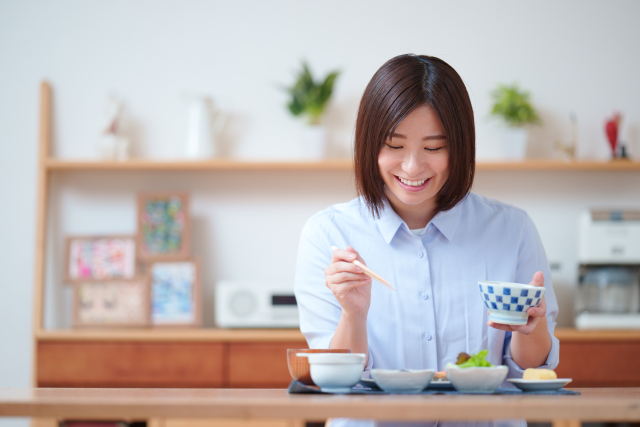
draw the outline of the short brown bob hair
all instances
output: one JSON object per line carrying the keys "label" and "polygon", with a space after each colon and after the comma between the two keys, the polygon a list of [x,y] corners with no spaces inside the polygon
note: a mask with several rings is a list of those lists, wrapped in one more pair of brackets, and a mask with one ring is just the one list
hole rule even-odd
{"label": "short brown bob hair", "polygon": [[437,195],[437,212],[451,209],[467,195],[472,186],[475,170],[475,132],[473,111],[466,87],[457,72],[440,58],[419,55],[405,54],[393,58],[384,64],[374,75],[365,90],[359,108],[356,125],[354,155],[356,183],[358,194],[363,196],[370,211],[378,218],[386,202],[385,186],[379,171],[378,156],[381,148],[389,135],[393,133],[402,120],[418,107],[426,105],[431,107],[437,114],[445,130],[449,151],[449,177]]}

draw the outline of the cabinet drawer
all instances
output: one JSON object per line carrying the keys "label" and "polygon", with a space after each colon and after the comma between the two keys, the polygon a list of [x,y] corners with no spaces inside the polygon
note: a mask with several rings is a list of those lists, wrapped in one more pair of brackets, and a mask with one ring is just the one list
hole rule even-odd
{"label": "cabinet drawer", "polygon": [[627,341],[623,342],[611,341],[578,341],[560,342],[560,362],[556,372],[559,378],[572,378],[573,380],[567,387],[640,387],[640,341]]}
{"label": "cabinet drawer", "polygon": [[189,342],[176,342],[90,341],[74,342],[40,341],[37,348],[37,386],[42,387],[182,387],[186,388],[203,387],[222,387],[224,383],[225,361],[225,343]]}
{"label": "cabinet drawer", "polygon": [[229,343],[229,369],[228,373],[229,387],[234,388],[286,388],[291,380],[287,363],[287,349],[291,348],[296,349],[307,348],[306,343],[296,342],[286,343]]}

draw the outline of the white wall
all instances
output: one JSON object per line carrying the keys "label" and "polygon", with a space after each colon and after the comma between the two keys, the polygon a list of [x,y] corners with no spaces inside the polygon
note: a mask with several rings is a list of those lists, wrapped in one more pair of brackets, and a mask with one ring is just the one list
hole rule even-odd
{"label": "white wall", "polygon": [[[397,54],[411,52],[439,56],[456,68],[467,84],[476,114],[479,159],[496,157],[495,130],[488,116],[490,92],[497,83],[518,82],[531,93],[545,125],[532,131],[529,157],[552,157],[553,141],[569,137],[569,112],[574,111],[579,120],[579,157],[605,158],[608,154],[603,129],[603,120],[615,110],[624,112],[622,139],[628,141],[630,154],[640,157],[640,86],[637,82],[640,3],[636,1],[539,1],[534,3],[505,1],[399,1],[389,2],[343,1],[304,2],[294,1],[104,1],[0,1],[0,194],[5,203],[0,215],[5,228],[0,260],[3,279],[0,306],[0,386],[29,386],[32,275],[35,211],[38,84],[45,77],[54,88],[54,155],[64,157],[89,158],[97,156],[95,146],[107,94],[115,90],[125,101],[136,156],[173,158],[183,154],[187,126],[183,93],[206,93],[234,114],[223,135],[224,153],[237,158],[290,158],[300,156],[299,125],[285,110],[286,97],[278,87],[289,83],[301,59],[306,58],[318,74],[337,68],[342,70],[326,120],[331,140],[331,156],[339,157],[349,153],[357,104],[367,81],[381,64]],[[61,238],[69,232],[131,232],[135,229],[133,199],[136,190],[169,188],[194,190],[193,216],[197,232],[193,251],[205,261],[206,298],[210,299],[213,279],[264,277],[291,281],[298,231],[307,216],[331,203],[348,199],[354,194],[351,177],[344,172],[314,173],[287,172],[265,173],[216,172],[162,175],[137,173],[88,175],[81,173],[55,176],[52,224],[60,228],[53,232],[50,283],[56,298],[49,298],[48,324],[65,324],[65,296],[59,290]],[[639,173],[495,173],[479,173],[474,190],[528,209],[538,227],[550,259],[562,266],[554,274],[562,305],[561,324],[571,323],[572,286],[575,279],[575,227],[577,212],[589,206],[640,206]],[[257,263],[256,269],[239,268],[243,255]]]}

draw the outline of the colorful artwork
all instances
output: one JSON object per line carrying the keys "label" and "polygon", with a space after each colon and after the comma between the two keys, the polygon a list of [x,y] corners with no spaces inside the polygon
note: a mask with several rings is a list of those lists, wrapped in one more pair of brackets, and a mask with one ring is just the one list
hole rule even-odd
{"label": "colorful artwork", "polygon": [[89,326],[112,325],[116,326],[129,325],[149,325],[149,298],[148,283],[142,280],[116,281],[82,282],[77,284],[75,326]]}
{"label": "colorful artwork", "polygon": [[135,257],[136,251],[135,239],[132,235],[125,237],[73,237],[68,240],[68,265],[67,278],[69,282],[80,280],[97,280],[120,279],[129,279],[135,277]]}
{"label": "colorful artwork", "polygon": [[197,311],[197,274],[195,262],[161,262],[152,264],[151,271],[151,317],[153,325],[172,324],[194,324],[198,322]]}
{"label": "colorful artwork", "polygon": [[141,196],[140,205],[139,225],[140,253],[145,257],[181,255],[186,256],[188,252],[186,237],[188,229],[187,197],[184,195],[150,196]]}

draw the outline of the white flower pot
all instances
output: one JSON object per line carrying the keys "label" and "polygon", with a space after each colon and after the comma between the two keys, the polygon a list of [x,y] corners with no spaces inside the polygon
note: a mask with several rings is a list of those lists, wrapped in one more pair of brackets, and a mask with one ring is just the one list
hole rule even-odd
{"label": "white flower pot", "polygon": [[528,137],[528,131],[524,128],[510,128],[504,127],[499,134],[499,140],[502,152],[504,158],[510,160],[523,160],[526,155],[526,149]]}
{"label": "white flower pot", "polygon": [[305,158],[317,160],[323,159],[326,155],[326,147],[327,133],[325,128],[321,126],[306,126],[302,131],[303,154]]}

